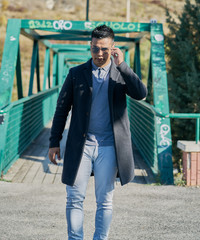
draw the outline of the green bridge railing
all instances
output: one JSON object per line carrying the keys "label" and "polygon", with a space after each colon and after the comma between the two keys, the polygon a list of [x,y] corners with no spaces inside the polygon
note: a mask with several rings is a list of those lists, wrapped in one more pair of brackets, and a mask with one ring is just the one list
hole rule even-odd
{"label": "green bridge railing", "polygon": [[[169,160],[172,158],[168,151],[165,151],[160,153],[159,148],[163,149],[163,146],[168,146],[171,153],[171,139],[168,138],[167,135],[169,133],[170,129],[168,125],[163,124],[160,129],[161,130],[157,129],[158,125],[156,124],[162,119],[170,118],[189,119],[196,119],[196,129],[195,127],[196,134],[195,141],[197,145],[199,143],[200,129],[199,120],[200,122],[200,114],[173,113],[165,114],[160,112],[152,106],[144,101],[140,101],[140,102],[129,99],[129,116],[131,124],[131,131],[133,140],[138,149],[145,160],[151,169],[154,174],[160,178],[164,176],[167,177],[169,165]],[[161,140],[158,144],[158,134],[160,135]],[[159,169],[162,169],[162,175],[158,174],[160,173]],[[159,159],[163,159],[163,161],[159,161]],[[160,156],[157,155],[160,154]],[[159,180],[162,181],[162,179]]]}
{"label": "green bridge railing", "polygon": [[[146,100],[138,102],[127,97],[127,102],[133,140],[138,148],[143,157],[154,173],[160,177],[161,183],[168,184],[173,184],[172,147],[170,117],[176,117],[169,114],[169,106],[167,80],[164,45],[164,37],[162,25],[157,23],[111,22],[77,21],[53,20],[9,19],[8,22],[0,75],[0,169],[2,176],[51,119],[55,110],[57,97],[66,75],[71,67],[86,61],[90,58],[90,44],[89,44],[91,32],[96,26],[103,24],[111,26],[115,33],[115,41],[117,45],[124,52],[125,60],[128,64],[132,65],[130,61],[130,52],[134,52],[134,60],[133,67],[135,72],[142,78],[141,70],[140,49],[141,41],[145,38],[150,41],[149,63],[149,67],[147,83],[148,95]],[[21,34],[32,41],[32,49],[30,73],[30,79],[24,79],[23,72],[21,68]],[[12,96],[14,81],[16,77],[18,100],[12,101]],[[22,83],[29,81],[28,92],[27,97],[24,91]],[[45,55],[44,62],[41,62],[41,46],[43,46]],[[43,77],[41,71],[41,66],[44,66]],[[197,122],[197,129],[199,129],[199,119]],[[195,115],[198,120],[199,116]],[[197,138],[199,138],[198,131]]]}
{"label": "green bridge railing", "polygon": [[147,106],[144,102],[138,102],[131,99],[130,98],[129,107],[129,117],[131,124],[131,131],[133,140],[138,149],[143,157],[151,168],[154,173],[158,173],[158,155],[157,150],[156,129],[156,116],[152,108]]}
{"label": "green bridge railing", "polygon": [[[27,147],[38,135],[45,126],[51,119],[54,112],[59,90],[57,86],[56,88],[44,91],[36,95],[29,97],[24,98],[10,104],[2,110],[0,112],[3,121],[0,126],[1,132],[5,138],[0,140],[1,146],[1,169],[5,172],[7,171],[14,161],[18,159],[20,155]],[[6,128],[2,128],[3,125]]]}

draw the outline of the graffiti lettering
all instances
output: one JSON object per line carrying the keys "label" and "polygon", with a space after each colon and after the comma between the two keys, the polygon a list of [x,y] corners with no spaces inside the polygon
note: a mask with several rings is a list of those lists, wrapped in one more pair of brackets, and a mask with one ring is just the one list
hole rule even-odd
{"label": "graffiti lettering", "polygon": [[164,40],[164,36],[161,34],[157,34],[154,36],[156,41],[160,42]]}
{"label": "graffiti lettering", "polygon": [[50,28],[48,29],[53,28],[52,22],[51,21],[47,21],[43,20],[42,22],[40,21],[34,21],[32,20],[28,22],[30,29],[45,28]]}
{"label": "graffiti lettering", "polygon": [[29,21],[28,24],[30,29],[36,28],[34,22],[35,21]]}
{"label": "graffiti lettering", "polygon": [[162,126],[161,124],[160,132],[160,136],[162,140],[160,142],[160,146],[165,147],[170,145],[170,139],[165,136],[169,133],[170,129],[170,128],[167,124],[163,124]]}
{"label": "graffiti lettering", "polygon": [[85,24],[84,24],[86,29],[93,29],[92,24],[91,22],[85,22]]}
{"label": "graffiti lettering", "polygon": [[6,69],[2,72],[2,76],[1,81],[5,83],[3,84],[8,84],[10,79],[11,79],[11,73],[13,70],[13,68],[10,64],[8,60],[5,62],[4,69]]}
{"label": "graffiti lettering", "polygon": [[158,117],[155,119],[157,120],[157,124],[161,124],[161,121],[162,119]]}
{"label": "graffiti lettering", "polygon": [[72,27],[72,22],[68,21],[61,20],[57,21],[54,21],[53,24],[54,29],[59,30],[64,30],[62,29],[66,30],[70,30]]}
{"label": "graffiti lettering", "polygon": [[[30,20],[28,23],[30,29],[40,29],[45,28],[59,30],[69,30],[76,26],[77,22],[74,27],[73,25],[73,22],[70,21],[60,20],[53,21],[49,20],[47,21],[43,20]],[[120,31],[133,31],[137,26],[138,30],[140,28],[140,24],[131,23],[117,22],[105,22],[101,21],[103,22],[84,22],[84,24],[83,28],[84,28],[87,30],[91,30],[100,25],[105,24],[110,27],[115,31],[119,30]]]}
{"label": "graffiti lettering", "polygon": [[11,36],[10,39],[10,41],[15,41],[17,39],[13,36]]}
{"label": "graffiti lettering", "polygon": [[36,21],[33,20],[29,21],[29,23],[28,23],[30,28],[32,29],[36,28],[34,29],[45,28],[53,28],[57,30],[70,30],[72,27],[72,22],[70,21],[58,20],[51,22],[53,21],[48,21],[42,20],[44,21],[34,20]]}
{"label": "graffiti lettering", "polygon": [[104,24],[105,24],[110,27],[114,30],[120,30],[129,31],[133,31],[136,27],[134,23],[125,23],[121,22],[123,23],[113,22],[97,22],[99,23],[93,22],[85,22],[84,27],[85,25],[85,29],[89,29],[89,30],[93,29],[98,26]]}

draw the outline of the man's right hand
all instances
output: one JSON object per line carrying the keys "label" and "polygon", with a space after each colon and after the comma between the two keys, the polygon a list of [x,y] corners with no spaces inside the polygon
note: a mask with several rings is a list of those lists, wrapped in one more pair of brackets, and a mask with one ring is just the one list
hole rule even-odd
{"label": "man's right hand", "polygon": [[58,147],[54,147],[56,148],[49,148],[49,154],[48,152],[49,158],[49,159],[53,164],[57,165],[56,159],[56,155],[57,155],[57,159],[60,160],[61,159],[60,156],[60,148]]}

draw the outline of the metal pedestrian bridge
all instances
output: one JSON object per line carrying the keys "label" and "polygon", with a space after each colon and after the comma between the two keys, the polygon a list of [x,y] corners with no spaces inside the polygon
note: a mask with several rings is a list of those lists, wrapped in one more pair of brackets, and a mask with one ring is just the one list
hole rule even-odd
{"label": "metal pedestrian bridge", "polygon": [[[148,89],[148,95],[145,101],[136,101],[127,97],[127,102],[133,142],[147,164],[163,184],[173,184],[172,147],[170,117],[178,117],[183,118],[187,116],[172,114],[169,113],[169,106],[167,80],[164,46],[164,37],[162,25],[158,23],[112,22],[78,21],[52,20],[38,20],[8,19],[7,29],[0,74],[0,169],[2,177],[14,163],[40,133],[43,129],[52,119],[55,109],[58,95],[67,74],[70,68],[76,65],[86,61],[90,58],[90,39],[91,31],[98,25],[105,24],[111,27],[114,31],[116,36],[115,41],[120,49],[124,52],[125,60],[142,79],[142,62],[140,61],[141,49],[141,44],[144,39],[148,40],[150,44],[149,59],[149,70],[146,84]],[[22,37],[32,41],[32,51],[30,73],[30,78],[25,77],[21,61],[23,53]],[[17,90],[17,99],[12,100],[14,84]],[[197,119],[197,127],[199,130],[199,118],[193,115],[189,117]],[[28,84],[28,89],[27,94],[24,90],[24,83]],[[195,138],[199,139],[199,133]],[[134,56],[132,60],[132,52]]]}

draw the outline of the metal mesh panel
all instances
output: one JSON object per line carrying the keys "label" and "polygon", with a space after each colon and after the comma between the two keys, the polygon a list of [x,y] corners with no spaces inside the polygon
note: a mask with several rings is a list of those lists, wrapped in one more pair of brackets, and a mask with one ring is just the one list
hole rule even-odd
{"label": "metal mesh panel", "polygon": [[9,167],[19,156],[38,135],[47,123],[51,120],[54,113],[57,101],[58,93],[59,90],[57,86],[56,88],[38,94],[34,96],[28,97],[15,102],[11,104],[6,111],[8,116],[8,121],[6,139],[6,143],[3,156],[1,165],[2,171],[6,172]]}
{"label": "metal mesh panel", "polygon": [[151,107],[146,104],[142,101],[139,102],[134,100],[130,98],[128,98],[128,108],[130,124],[131,131],[132,135],[132,139],[141,154],[146,162],[150,167],[155,174],[158,173],[158,163],[157,154],[156,133],[155,129],[156,119],[155,114]]}

